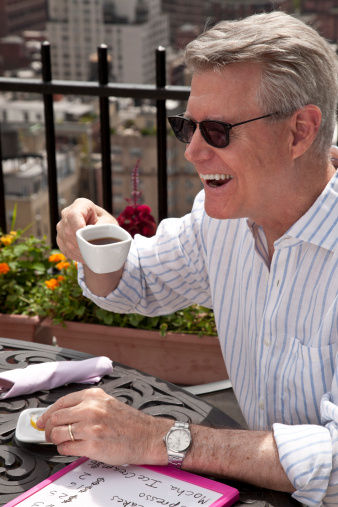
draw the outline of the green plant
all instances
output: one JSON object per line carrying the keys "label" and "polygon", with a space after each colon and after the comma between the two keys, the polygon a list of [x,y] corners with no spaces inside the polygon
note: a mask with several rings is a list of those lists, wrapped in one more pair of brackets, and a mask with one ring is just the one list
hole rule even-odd
{"label": "green plant", "polygon": [[54,323],[62,324],[66,321],[71,321],[122,327],[129,327],[141,329],[158,330],[163,336],[169,331],[205,335],[216,335],[216,328],[212,310],[195,305],[166,316],[149,317],[136,314],[122,314],[110,312],[96,306],[93,302],[82,295],[82,291],[77,282],[77,263],[64,261],[59,264],[61,274],[45,280],[40,280],[32,294],[31,311],[43,317],[51,317]]}
{"label": "green plant", "polygon": [[[109,326],[128,327],[149,330],[158,330],[163,337],[167,332],[188,333],[202,335],[217,335],[213,311],[198,305],[194,305],[171,314],[162,316],[149,317],[138,314],[122,314],[110,312],[99,307],[82,295],[82,291],[77,281],[77,263],[69,260],[60,252],[49,247],[45,238],[39,239],[32,236],[24,237],[25,230],[12,231],[8,234],[0,233],[0,313],[26,314],[52,318],[53,322],[62,324],[66,321],[100,324]],[[134,203],[136,207],[139,195],[134,184]],[[16,211],[14,208],[12,227],[14,229]],[[144,225],[142,221],[138,221],[138,226]]]}
{"label": "green plant", "polygon": [[126,129],[133,128],[135,125],[135,123],[133,119],[127,119],[124,123],[124,128]]}
{"label": "green plant", "polygon": [[46,242],[45,238],[23,237],[21,230],[7,234],[0,234],[0,313],[15,314],[38,315],[42,317],[51,317],[54,323],[62,323],[69,321],[100,324],[109,326],[128,327],[152,330],[158,330],[164,336],[168,331],[183,333],[189,333],[203,335],[216,335],[216,327],[212,310],[195,305],[165,316],[148,317],[138,314],[122,314],[110,312],[96,306],[93,302],[82,295],[82,291],[77,282],[77,264],[67,260],[59,251],[52,251]]}
{"label": "green plant", "polygon": [[155,126],[151,127],[145,127],[140,130],[141,135],[144,136],[155,136],[157,132],[157,130]]}
{"label": "green plant", "polygon": [[96,113],[92,112],[88,112],[88,113],[84,115],[79,119],[79,123],[86,123],[95,121],[98,117],[98,116]]}
{"label": "green plant", "polygon": [[50,253],[50,248],[44,239],[38,239],[32,236],[28,237],[23,237],[23,231],[19,230],[4,234],[0,233],[0,313],[13,313],[15,314],[30,313],[31,294],[39,281],[45,279],[51,266],[48,261],[48,257]]}

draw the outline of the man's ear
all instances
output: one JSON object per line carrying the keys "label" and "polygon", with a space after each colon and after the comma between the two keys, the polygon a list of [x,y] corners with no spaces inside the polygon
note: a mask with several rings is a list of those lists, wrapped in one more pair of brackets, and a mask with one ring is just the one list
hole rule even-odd
{"label": "man's ear", "polygon": [[295,159],[304,154],[310,147],[315,139],[321,123],[322,114],[320,109],[315,105],[309,104],[296,111],[292,116],[291,121],[291,144],[290,148],[294,159]]}

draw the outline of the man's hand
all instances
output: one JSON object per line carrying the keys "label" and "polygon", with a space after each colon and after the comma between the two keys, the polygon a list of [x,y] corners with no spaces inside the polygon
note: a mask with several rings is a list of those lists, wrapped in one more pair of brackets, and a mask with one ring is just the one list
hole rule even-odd
{"label": "man's hand", "polygon": [[[38,427],[45,430],[47,441],[56,444],[60,454],[74,456],[84,456],[112,465],[135,464],[168,465],[168,457],[163,439],[173,424],[173,420],[147,415],[125,404],[106,394],[102,389],[92,388],[67,395],[61,398],[45,412],[37,422]],[[290,492],[294,490],[280,464],[277,449],[271,432],[223,429],[217,429],[191,424],[192,445],[183,462],[183,468],[190,471],[245,481],[263,487]]]}
{"label": "man's hand", "polygon": [[[174,422],[163,418],[155,418],[139,411],[115,399],[107,394],[100,388],[93,388],[72,393],[61,398],[48,409],[38,421],[38,427],[45,428],[46,440],[56,445],[59,453],[63,455],[83,456],[110,464],[150,464],[167,465],[167,452],[162,439]],[[69,425],[71,425],[71,432],[74,437],[74,441],[71,440]]]}
{"label": "man's hand", "polygon": [[76,231],[84,226],[105,223],[117,223],[114,217],[107,212],[102,208],[96,205],[90,200],[83,198],[78,198],[71,205],[63,209],[61,213],[61,219],[57,225],[57,242],[60,249],[64,254],[68,258],[76,261],[83,262],[77,242],[76,237]]}

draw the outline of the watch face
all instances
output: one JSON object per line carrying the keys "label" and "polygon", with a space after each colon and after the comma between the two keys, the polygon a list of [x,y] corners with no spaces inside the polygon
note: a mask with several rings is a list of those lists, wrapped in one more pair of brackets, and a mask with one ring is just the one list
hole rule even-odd
{"label": "watch face", "polygon": [[182,452],[186,450],[187,450],[190,445],[191,441],[190,433],[187,431],[183,429],[175,429],[168,435],[167,440],[167,444],[170,450],[174,451],[175,452]]}

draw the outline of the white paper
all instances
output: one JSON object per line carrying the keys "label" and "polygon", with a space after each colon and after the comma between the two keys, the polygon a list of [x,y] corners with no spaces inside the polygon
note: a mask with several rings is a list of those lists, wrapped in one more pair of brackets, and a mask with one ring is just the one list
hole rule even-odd
{"label": "white paper", "polygon": [[21,507],[56,507],[68,505],[73,507],[146,507],[162,505],[169,507],[180,507],[209,506],[218,499],[222,497],[222,494],[175,478],[158,473],[143,467],[135,466],[114,466],[106,465],[96,461],[88,460],[18,504]]}

